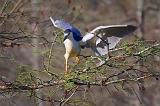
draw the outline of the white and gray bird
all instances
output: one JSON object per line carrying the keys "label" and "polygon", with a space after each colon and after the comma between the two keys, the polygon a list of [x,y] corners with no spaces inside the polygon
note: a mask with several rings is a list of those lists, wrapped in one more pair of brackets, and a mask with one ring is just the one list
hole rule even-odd
{"label": "white and gray bird", "polygon": [[94,29],[86,34],[85,36],[82,36],[79,30],[73,26],[66,22],[62,20],[53,20],[53,19],[51,16],[50,19],[55,27],[56,27],[63,30],[64,32],[64,43],[66,50],[66,52],[64,56],[65,58],[65,74],[69,73],[68,72],[68,59],[72,57],[75,57],[76,61],[79,62],[79,56],[81,52],[81,49],[86,48],[91,48],[91,49],[95,54],[96,56],[100,56],[108,54],[109,50],[114,48],[116,45],[124,36],[128,35],[133,32],[137,29],[137,27],[132,25],[117,25],[103,26],[99,26]]}

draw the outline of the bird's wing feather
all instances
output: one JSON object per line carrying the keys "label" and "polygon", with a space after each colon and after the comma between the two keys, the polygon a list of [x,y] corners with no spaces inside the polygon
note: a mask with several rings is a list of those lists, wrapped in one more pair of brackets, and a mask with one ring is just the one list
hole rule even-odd
{"label": "bird's wing feather", "polygon": [[136,27],[132,25],[112,25],[108,26],[101,26],[97,27],[85,35],[82,40],[83,42],[87,41],[91,39],[97,35],[101,34],[100,35],[101,37],[103,33],[104,37],[112,37],[113,36],[118,37],[122,37],[129,34],[134,31],[135,31],[137,27]]}
{"label": "bird's wing feather", "polygon": [[[76,28],[63,20],[53,20],[53,19],[51,16],[50,19],[54,26],[58,28],[63,30],[64,32],[68,30],[70,31],[68,32],[72,32],[73,36],[76,41],[78,41],[82,40],[82,37],[80,31]],[[64,36],[65,36],[65,35],[64,34]]]}
{"label": "bird's wing feather", "polygon": [[64,31],[67,29],[72,29],[72,26],[68,23],[62,20],[54,20],[51,16],[50,19],[54,26],[58,28],[63,30]]}
{"label": "bird's wing feather", "polygon": [[[127,35],[136,30],[136,27],[131,25],[113,25],[109,26],[100,26],[94,29],[90,32],[85,35],[82,40],[83,44],[87,45],[88,48],[90,46],[97,56],[98,55],[104,55],[108,53],[108,50],[114,48],[119,41],[120,41],[123,36]],[[90,43],[91,42],[93,43]],[[93,45],[90,45],[91,44]]]}

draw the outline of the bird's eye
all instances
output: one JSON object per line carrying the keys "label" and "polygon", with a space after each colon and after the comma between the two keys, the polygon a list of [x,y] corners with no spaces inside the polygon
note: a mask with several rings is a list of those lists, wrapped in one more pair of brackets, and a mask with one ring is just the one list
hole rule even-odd
{"label": "bird's eye", "polygon": [[66,32],[68,33],[64,33],[64,36],[66,36],[70,35],[70,32]]}
{"label": "bird's eye", "polygon": [[65,41],[68,37],[70,34],[70,32],[66,33],[64,33],[64,40],[62,41]]}

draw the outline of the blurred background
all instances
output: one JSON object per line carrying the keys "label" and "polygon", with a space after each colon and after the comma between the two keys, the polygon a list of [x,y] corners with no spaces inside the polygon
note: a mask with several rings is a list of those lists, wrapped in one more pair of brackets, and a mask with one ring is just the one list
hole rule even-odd
{"label": "blurred background", "polygon": [[[50,70],[55,73],[63,73],[64,69],[64,56],[65,50],[62,42],[64,38],[60,37],[55,39],[55,33],[57,31],[53,26],[49,18],[51,16],[55,19],[62,19],[70,23],[80,29],[80,30],[83,35],[87,32],[100,25],[125,24],[129,24],[136,25],[138,28],[135,35],[131,39],[138,38],[148,40],[160,40],[160,0],[0,0],[0,44],[1,48],[0,53],[0,76],[2,80],[9,81],[13,81],[17,79],[18,69],[23,66],[24,70],[26,66],[33,67],[33,70],[38,70],[43,71],[43,66],[44,60],[48,61],[43,57],[46,52],[48,52],[51,46],[54,48],[52,52],[52,60],[51,64],[52,68]],[[88,96],[84,97],[82,92],[77,93],[73,98],[81,98],[85,104],[78,104],[83,106],[142,106],[140,105],[149,106],[159,106],[160,102],[160,89],[159,82],[155,80],[155,83],[146,88],[145,92],[139,92],[139,96],[127,94],[122,91],[107,88],[103,89],[100,87],[92,87],[88,92]],[[46,101],[40,100],[35,99],[35,97],[29,97],[25,92],[16,93],[0,94],[0,106],[56,106],[56,104],[50,103]],[[58,88],[48,88],[41,91],[37,91],[40,97],[56,98],[60,99],[62,94],[56,92],[61,92],[55,90]],[[160,59],[158,56],[155,61],[159,62],[156,67],[160,72]],[[43,79],[49,79],[46,77],[47,73],[37,74]],[[57,40],[53,46],[53,41],[56,39]]]}

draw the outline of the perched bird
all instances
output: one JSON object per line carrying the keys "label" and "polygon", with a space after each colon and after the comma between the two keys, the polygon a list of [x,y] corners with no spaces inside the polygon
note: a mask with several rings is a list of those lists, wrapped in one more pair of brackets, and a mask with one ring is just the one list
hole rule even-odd
{"label": "perched bird", "polygon": [[86,48],[91,48],[93,52],[94,52],[96,56],[101,56],[107,54],[108,54],[109,50],[114,48],[116,45],[122,38],[123,37],[133,32],[137,29],[137,27],[132,25],[119,25],[101,26],[97,27],[91,31],[89,32],[84,36],[82,36],[79,30],[73,26],[66,22],[62,20],[53,20],[53,19],[51,16],[50,19],[55,27],[56,27],[63,30],[64,32],[64,43],[66,50],[66,52],[64,56],[65,58],[65,74],[69,73],[68,72],[68,59],[72,57],[75,57],[77,62],[79,61],[79,57],[78,56],[80,55],[81,49]]}

